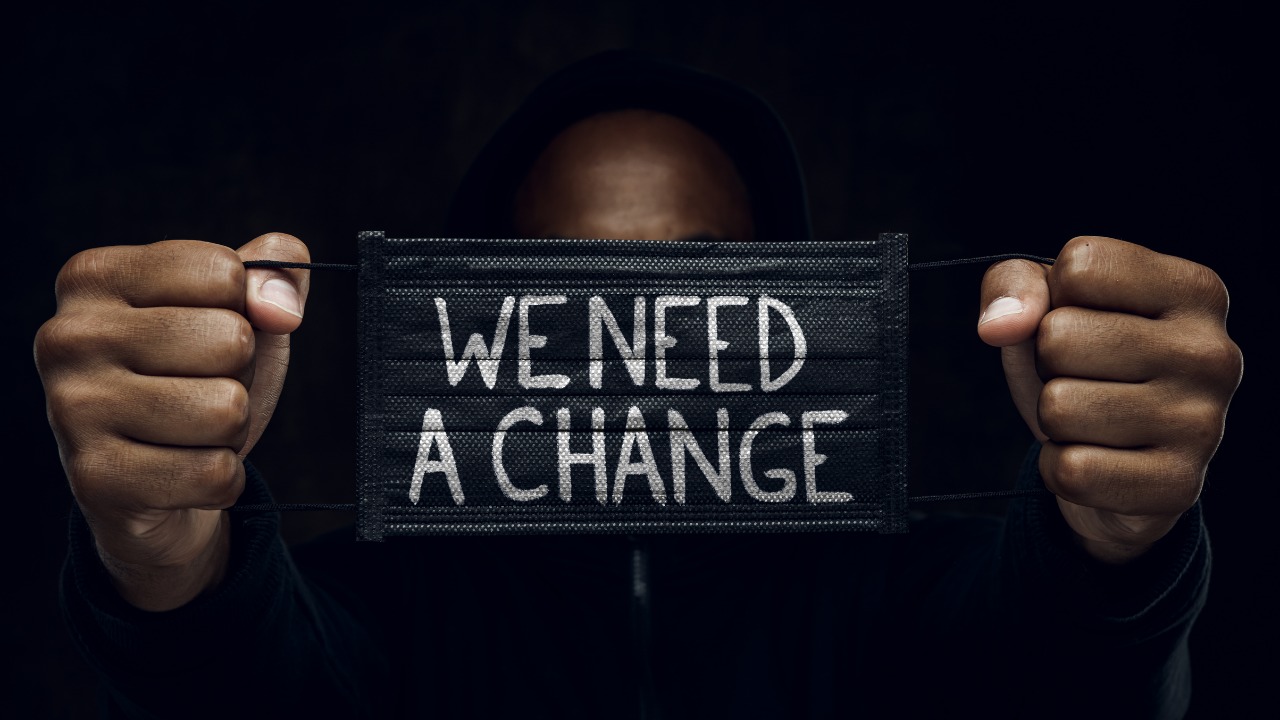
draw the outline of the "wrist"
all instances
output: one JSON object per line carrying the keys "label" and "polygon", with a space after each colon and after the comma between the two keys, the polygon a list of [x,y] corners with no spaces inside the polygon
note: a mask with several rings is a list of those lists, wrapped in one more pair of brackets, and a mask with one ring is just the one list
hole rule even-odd
{"label": "wrist", "polygon": [[182,607],[200,595],[217,587],[225,577],[230,553],[230,521],[226,512],[218,512],[207,515],[208,533],[199,541],[194,541],[186,551],[169,557],[159,562],[135,562],[122,559],[120,555],[111,553],[95,535],[96,551],[111,580],[113,587],[126,602],[142,610],[153,612],[162,612]]}
{"label": "wrist", "polygon": [[1132,544],[1092,539],[1073,532],[1073,540],[1076,546],[1080,548],[1093,559],[1106,565],[1123,565],[1144,556],[1155,544]]}
{"label": "wrist", "polygon": [[1057,498],[1057,505],[1072,534],[1073,543],[1096,561],[1109,565],[1124,565],[1146,555],[1176,524],[1180,516],[1151,515],[1139,516],[1124,515],[1082,506]]}

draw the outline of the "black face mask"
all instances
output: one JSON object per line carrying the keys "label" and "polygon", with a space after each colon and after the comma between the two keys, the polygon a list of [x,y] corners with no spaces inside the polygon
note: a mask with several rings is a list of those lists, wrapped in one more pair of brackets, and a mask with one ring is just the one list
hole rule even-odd
{"label": "black face mask", "polygon": [[[359,273],[359,538],[376,541],[393,535],[842,530],[901,532],[907,528],[906,438],[908,317],[907,235],[886,233],[873,242],[736,243],[542,239],[538,240],[395,239],[369,231],[361,234]],[[328,268],[334,266],[256,261],[247,266]],[[1003,259],[1015,255],[929,263],[914,268]],[[266,506],[246,509],[321,509],[333,506]]]}
{"label": "black face mask", "polygon": [[855,529],[894,532],[905,530],[907,288],[905,235],[885,234],[875,242],[785,244],[587,240],[411,240],[364,233],[360,245],[360,536],[468,533],[657,532],[725,530]]}

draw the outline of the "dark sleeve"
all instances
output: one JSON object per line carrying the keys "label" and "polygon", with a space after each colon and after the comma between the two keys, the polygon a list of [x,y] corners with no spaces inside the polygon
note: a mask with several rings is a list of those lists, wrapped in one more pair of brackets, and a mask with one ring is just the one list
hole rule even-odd
{"label": "dark sleeve", "polygon": [[[70,525],[70,546],[61,581],[62,610],[76,644],[103,679],[112,715],[143,718],[162,717],[309,716],[372,716],[378,713],[379,684],[387,676],[385,660],[369,630],[324,590],[304,581],[278,534],[278,513],[232,513],[231,556],[226,579],[217,589],[175,610],[156,613],[136,609],[117,595],[95,549],[90,531],[78,510],[73,510]],[[246,463],[247,481],[241,503],[270,503],[270,494],[258,472]]]}
{"label": "dark sleeve", "polygon": [[[1190,665],[1187,636],[1206,599],[1211,561],[1210,547],[1198,504],[1184,514],[1173,530],[1143,557],[1127,565],[1111,567],[1097,562],[1076,546],[1051,494],[1044,492],[1012,503],[1005,523],[980,526],[944,520],[926,524],[913,540],[915,558],[939,555],[937,547],[951,547],[945,565],[926,570],[937,580],[931,595],[918,608],[924,629],[957,638],[957,650],[938,665],[933,683],[955,694],[991,698],[991,708],[1022,717],[1063,717],[1179,718],[1185,714],[1190,701]],[[1043,487],[1038,469],[1039,443],[1029,453],[1020,474],[1019,488]],[[985,683],[985,693],[972,692],[977,683]]]}
{"label": "dark sleeve", "polygon": [[[1199,503],[1185,513],[1173,530],[1143,557],[1126,566],[1109,566],[1096,562],[1075,545],[1053,497],[1045,493],[1017,504],[1010,516],[1005,541],[1009,572],[1020,592],[1015,595],[1023,628],[1052,636],[1052,643],[1028,642],[1028,659],[1046,664],[1045,672],[1035,671],[1026,684],[1032,697],[1058,693],[1056,713],[1077,718],[1105,707],[1121,718],[1181,718],[1189,708],[1191,683],[1187,641],[1192,625],[1206,601],[1212,555]],[[1029,455],[1022,474],[1024,483],[1039,485],[1039,444]]]}

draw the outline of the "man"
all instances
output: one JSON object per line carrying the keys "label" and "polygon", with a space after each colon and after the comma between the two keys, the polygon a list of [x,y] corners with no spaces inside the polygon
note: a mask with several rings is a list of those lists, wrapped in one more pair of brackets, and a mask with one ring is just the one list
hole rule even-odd
{"label": "man", "polygon": [[[78,503],[63,586],[66,615],[78,643],[106,681],[113,709],[137,717],[316,712],[323,715],[797,717],[969,714],[1000,717],[1177,716],[1188,700],[1186,635],[1205,598],[1210,556],[1196,500],[1241,371],[1240,352],[1225,333],[1226,291],[1210,269],[1107,237],[1068,241],[1051,269],[1021,260],[992,267],[982,283],[979,334],[1002,351],[1012,397],[1037,439],[1019,483],[1044,482],[1055,495],[1013,503],[1005,522],[937,518],[917,522],[905,537],[850,534],[435,538],[355,545],[347,534],[289,551],[278,538],[275,515],[228,515],[231,504],[270,501],[262,478],[243,462],[271,416],[288,364],[288,334],[301,324],[309,280],[304,270],[243,270],[244,259],[309,260],[301,240],[273,232],[237,250],[191,240],[90,250],[68,261],[57,281],[58,314],[41,328],[35,348],[62,459]],[[605,54],[571,67],[537,90],[482,152],[459,190],[445,233],[462,237],[531,236],[797,241],[809,239],[803,187],[786,132],[761,100],[721,80],[628,54]]]}

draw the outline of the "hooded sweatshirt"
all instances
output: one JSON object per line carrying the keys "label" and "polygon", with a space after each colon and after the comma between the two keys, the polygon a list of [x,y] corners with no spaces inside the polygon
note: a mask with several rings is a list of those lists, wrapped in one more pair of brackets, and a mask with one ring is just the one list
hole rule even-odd
{"label": "hooded sweatshirt", "polygon": [[714,76],[635,52],[609,51],[571,65],[542,83],[498,130],[475,159],[455,195],[444,230],[446,237],[496,238],[513,236],[511,213],[516,192],[533,163],[556,135],[577,121],[598,113],[629,109],[651,110],[681,117],[714,139],[733,161],[747,189],[752,209],[757,241],[794,242],[810,240],[810,225],[802,172],[787,131],[773,110],[758,96],[744,88]]}
{"label": "hooded sweatshirt", "polygon": [[[105,709],[118,717],[503,717],[608,718],[1043,717],[1179,717],[1188,706],[1190,686],[1186,636],[1205,599],[1211,556],[1198,505],[1146,556],[1124,568],[1101,567],[1077,549],[1051,495],[1013,500],[1005,518],[914,516],[908,534],[819,533],[393,538],[384,543],[356,543],[351,529],[290,549],[280,540],[278,514],[232,513],[232,554],[224,583],[181,608],[163,613],[140,612],[116,595],[83,517],[73,508],[62,588],[63,612],[78,646],[103,679]],[[458,189],[444,233],[456,237],[509,237],[515,190],[542,149],[562,128],[593,113],[630,107],[681,116],[717,140],[736,165],[750,195],[759,239],[806,240],[810,230],[800,167],[782,123],[762,100],[740,87],[696,71],[631,53],[606,53],[572,65],[540,86],[483,149]],[[242,505],[272,502],[265,481],[249,463]],[[1031,447],[1017,483],[1037,487],[1038,446]]]}

